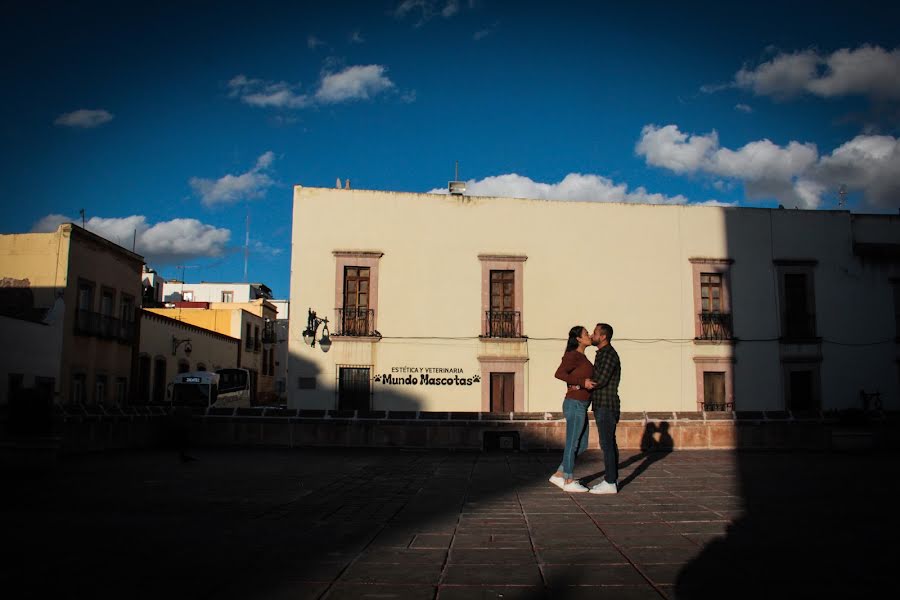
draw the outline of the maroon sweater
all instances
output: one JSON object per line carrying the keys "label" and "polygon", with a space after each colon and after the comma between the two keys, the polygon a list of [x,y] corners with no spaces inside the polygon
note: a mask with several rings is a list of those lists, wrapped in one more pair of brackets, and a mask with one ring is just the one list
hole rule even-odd
{"label": "maroon sweater", "polygon": [[584,389],[584,382],[592,376],[593,372],[593,366],[583,353],[573,350],[565,353],[562,358],[561,363],[555,374],[555,378],[559,379],[565,382],[569,385],[577,385],[582,389],[567,389],[566,398],[584,401],[590,400],[590,391]]}

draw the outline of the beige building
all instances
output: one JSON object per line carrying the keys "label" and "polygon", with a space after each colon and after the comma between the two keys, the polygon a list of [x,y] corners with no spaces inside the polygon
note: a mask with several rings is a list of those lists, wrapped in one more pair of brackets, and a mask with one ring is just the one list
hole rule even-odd
{"label": "beige building", "polygon": [[[554,377],[570,326],[610,322],[624,369],[620,392],[624,411],[770,410],[813,411],[859,406],[861,392],[879,394],[884,407],[898,408],[898,278],[900,274],[900,217],[842,212],[574,202],[294,187],[291,297],[289,406],[295,408],[455,411],[559,411],[565,389]],[[328,319],[331,347],[321,342],[325,324],[306,320],[309,309]],[[315,339],[315,347],[304,341],[304,331],[317,324]]]}
{"label": "beige building", "polygon": [[275,383],[274,336],[273,327],[276,315],[276,307],[263,298],[247,302],[231,302],[227,303],[205,302],[188,302],[168,303],[166,308],[148,308],[147,311],[241,340],[236,366],[250,370],[251,388],[254,403],[270,403],[276,400]]}
{"label": "beige building", "polygon": [[132,357],[135,342],[135,308],[141,297],[140,275],[143,263],[142,257],[73,224],[62,224],[55,232],[0,235],[0,275],[6,315],[15,310],[45,314],[38,320],[51,330],[35,331],[34,335],[45,338],[39,351],[32,340],[21,341],[23,325],[4,319],[2,335],[5,341],[19,340],[16,347],[21,354],[12,366],[22,372],[7,372],[7,378],[20,377],[26,382],[39,377],[41,386],[52,387],[55,401],[108,406],[127,402],[131,383]]}
{"label": "beige building", "polygon": [[168,302],[178,302],[247,303],[259,300],[272,300],[272,293],[269,287],[261,283],[219,282],[205,282],[193,283],[177,280],[163,281],[162,291],[163,301]]}
{"label": "beige building", "polygon": [[165,401],[167,387],[177,373],[192,371],[215,371],[222,368],[234,368],[238,366],[241,340],[209,329],[197,326],[183,320],[177,320],[149,310],[139,310],[138,317],[140,337],[135,375],[136,403],[159,403]]}

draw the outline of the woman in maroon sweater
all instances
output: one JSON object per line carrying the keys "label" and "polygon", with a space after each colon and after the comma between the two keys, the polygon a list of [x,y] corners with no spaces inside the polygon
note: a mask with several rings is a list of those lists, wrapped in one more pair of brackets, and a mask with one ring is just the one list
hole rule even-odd
{"label": "woman in maroon sweater", "polygon": [[586,450],[588,443],[587,409],[590,405],[590,391],[593,366],[585,355],[585,348],[592,344],[590,333],[582,326],[576,326],[570,329],[565,353],[554,377],[567,383],[567,392],[563,401],[563,410],[566,420],[566,443],[562,463],[549,481],[567,492],[587,492],[587,488],[574,478],[574,466],[576,457]]}

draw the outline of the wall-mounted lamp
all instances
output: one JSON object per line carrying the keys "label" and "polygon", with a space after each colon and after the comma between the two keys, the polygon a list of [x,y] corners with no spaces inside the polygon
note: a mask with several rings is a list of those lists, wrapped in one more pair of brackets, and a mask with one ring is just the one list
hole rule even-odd
{"label": "wall-mounted lamp", "polygon": [[185,343],[184,352],[186,356],[190,356],[192,349],[191,342],[190,338],[178,340],[174,335],[172,338],[172,355],[175,356],[177,352],[178,347]]}
{"label": "wall-mounted lamp", "polygon": [[316,316],[316,312],[308,308],[308,321],[306,330],[303,333],[304,342],[314,348],[316,344],[316,333],[319,325],[324,325],[322,336],[319,340],[320,347],[323,352],[328,352],[332,344],[329,336],[328,323],[328,318],[320,318]]}

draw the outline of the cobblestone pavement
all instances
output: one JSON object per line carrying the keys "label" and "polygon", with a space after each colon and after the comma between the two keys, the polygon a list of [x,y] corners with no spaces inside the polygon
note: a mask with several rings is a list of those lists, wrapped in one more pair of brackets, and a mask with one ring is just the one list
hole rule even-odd
{"label": "cobblestone pavement", "polygon": [[[0,581],[6,597],[139,598],[441,598],[659,598],[793,596],[798,597],[860,597],[892,583],[897,531],[893,496],[886,493],[895,457],[800,453],[746,453],[695,451],[622,456],[621,491],[616,497],[565,493],[545,481],[559,463],[558,453],[504,454],[333,449],[297,450],[206,450],[192,453],[197,460],[181,463],[174,453],[154,452],[94,455],[65,459],[50,473],[3,478]],[[578,462],[577,475],[596,478],[602,471],[602,455],[591,450]]]}

